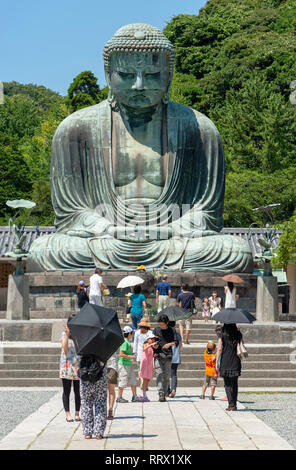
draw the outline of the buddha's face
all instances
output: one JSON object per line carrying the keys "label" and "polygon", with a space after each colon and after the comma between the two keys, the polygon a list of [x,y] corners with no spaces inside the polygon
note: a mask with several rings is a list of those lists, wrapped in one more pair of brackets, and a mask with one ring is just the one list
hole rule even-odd
{"label": "buddha's face", "polygon": [[111,56],[109,79],[112,90],[117,101],[125,106],[136,109],[147,108],[155,106],[160,103],[167,90],[169,82],[169,59],[167,55],[163,54],[121,53],[116,53]]}

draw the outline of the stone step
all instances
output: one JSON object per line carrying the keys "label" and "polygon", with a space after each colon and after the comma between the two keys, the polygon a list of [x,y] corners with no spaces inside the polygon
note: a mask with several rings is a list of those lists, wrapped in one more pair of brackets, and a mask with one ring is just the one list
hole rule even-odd
{"label": "stone step", "polygon": [[[4,378],[0,380],[0,387],[61,387],[61,380],[58,378]],[[296,387],[296,378],[274,378],[270,379],[260,378],[252,378],[254,379],[240,377],[239,382],[239,387],[246,387],[251,389],[258,387]],[[201,387],[204,381],[204,378],[183,378],[178,380],[178,387]],[[223,387],[223,378],[218,378],[218,386]],[[156,386],[155,380],[151,381],[151,386]]]}
{"label": "stone step", "polygon": [[33,370],[30,369],[26,370],[0,370],[0,381],[1,379],[10,378],[15,378],[19,379],[24,378],[40,378],[44,379],[49,378],[58,378],[59,376],[59,371],[58,369],[54,370],[42,370],[44,371],[37,370]]}
{"label": "stone step", "polygon": [[[296,365],[289,362],[283,362],[267,361],[269,362],[260,361],[252,362],[247,360],[244,361],[242,366],[244,371],[249,370],[259,369],[274,370],[281,370],[283,369],[288,370],[293,369],[291,370],[296,370]],[[204,362],[190,362],[184,361],[184,357],[181,357],[182,363],[179,365],[178,370],[182,369],[191,370],[204,370],[205,366]]]}
{"label": "stone step", "polygon": [[[242,378],[249,378],[253,379],[258,378],[271,378],[275,379],[280,378],[286,379],[284,378],[292,378],[296,379],[296,369],[287,371],[288,370],[268,370],[264,369],[258,370],[249,370],[243,369],[242,374]],[[195,378],[193,377],[202,378],[205,374],[205,370],[178,370],[178,378]]]}
{"label": "stone step", "polygon": [[[11,345],[8,342],[3,344],[4,354],[8,354],[10,355],[15,354],[19,355],[24,354],[34,354],[38,355],[47,354],[60,354],[61,350],[60,344],[47,342],[39,343],[39,345],[33,346],[31,341],[26,346],[26,342],[22,342],[18,347],[14,341]],[[258,358],[268,355],[276,356],[276,360],[280,360],[283,355],[285,360],[293,350],[288,344],[278,345],[267,345],[259,346],[255,344],[246,344],[249,354],[249,356],[258,355]],[[205,343],[192,343],[189,345],[183,345],[182,350],[182,355],[203,354],[205,350]]]}
{"label": "stone step", "polygon": [[20,354],[20,355],[15,354],[13,355],[5,355],[4,358],[4,363],[8,363],[9,362],[13,363],[17,362],[18,363],[25,363],[42,362],[54,362],[59,363],[59,355],[45,355],[41,356],[37,354],[28,355],[24,355]]}
{"label": "stone step", "polygon": [[5,362],[4,364],[0,364],[0,370],[38,370],[41,376],[43,370],[58,370],[59,368],[59,359],[55,360],[57,361],[51,362],[29,362],[31,363],[23,362],[25,363],[19,362]]}
{"label": "stone step", "polygon": [[[40,378],[44,379],[51,378],[59,378],[59,370],[43,370],[42,372],[39,370],[33,370],[29,369],[27,370],[0,370],[0,380],[8,378],[14,378],[18,379],[25,378]],[[287,374],[287,370],[254,370],[250,371],[244,370],[241,376],[245,379],[278,379],[282,378],[284,380],[287,378],[296,380],[296,370],[290,371]],[[204,378],[205,374],[205,370],[178,370],[178,379],[186,379],[193,378],[200,379]]]}

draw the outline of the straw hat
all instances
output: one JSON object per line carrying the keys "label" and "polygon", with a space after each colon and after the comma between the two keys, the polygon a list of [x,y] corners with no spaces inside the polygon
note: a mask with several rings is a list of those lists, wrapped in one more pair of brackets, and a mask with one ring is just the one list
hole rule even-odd
{"label": "straw hat", "polygon": [[149,318],[147,317],[143,317],[138,325],[138,327],[145,327],[149,329],[151,328],[151,323],[150,325]]}

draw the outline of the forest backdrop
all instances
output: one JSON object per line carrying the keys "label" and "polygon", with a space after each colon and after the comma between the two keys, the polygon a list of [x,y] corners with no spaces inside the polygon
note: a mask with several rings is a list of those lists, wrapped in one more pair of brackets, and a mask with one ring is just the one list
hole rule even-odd
{"label": "forest backdrop", "polygon": [[[200,111],[212,119],[220,132],[224,147],[227,171],[224,216],[224,226],[229,227],[247,227],[253,222],[261,222],[263,217],[261,212],[253,212],[252,208],[271,203],[282,203],[275,211],[276,220],[288,220],[296,211],[296,108],[289,103],[289,83],[296,78],[296,0],[209,0],[205,7],[196,15],[178,15],[168,22],[164,32],[176,47],[175,73],[170,95],[171,99]],[[69,86],[68,96],[64,97],[44,87],[31,84],[27,85],[11,82],[4,82],[4,104],[0,106],[0,224],[6,226],[10,212],[5,205],[6,200],[22,198],[34,200],[37,204],[34,214],[39,225],[54,225],[54,215],[51,203],[49,179],[51,144],[54,133],[59,123],[69,114],[77,109],[97,103],[106,98],[107,88],[101,89],[91,71],[84,71],[76,77]]]}

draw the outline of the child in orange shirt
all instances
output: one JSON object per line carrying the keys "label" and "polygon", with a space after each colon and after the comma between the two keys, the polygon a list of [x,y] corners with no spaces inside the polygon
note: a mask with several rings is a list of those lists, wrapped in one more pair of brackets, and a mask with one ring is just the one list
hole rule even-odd
{"label": "child in orange shirt", "polygon": [[211,386],[211,394],[209,398],[211,400],[215,399],[214,395],[215,389],[217,385],[217,375],[215,367],[216,365],[216,358],[215,354],[216,346],[214,342],[210,341],[207,345],[207,348],[204,353],[205,367],[206,376],[204,384],[202,388],[202,393],[200,398],[204,400],[206,390],[209,385]]}

